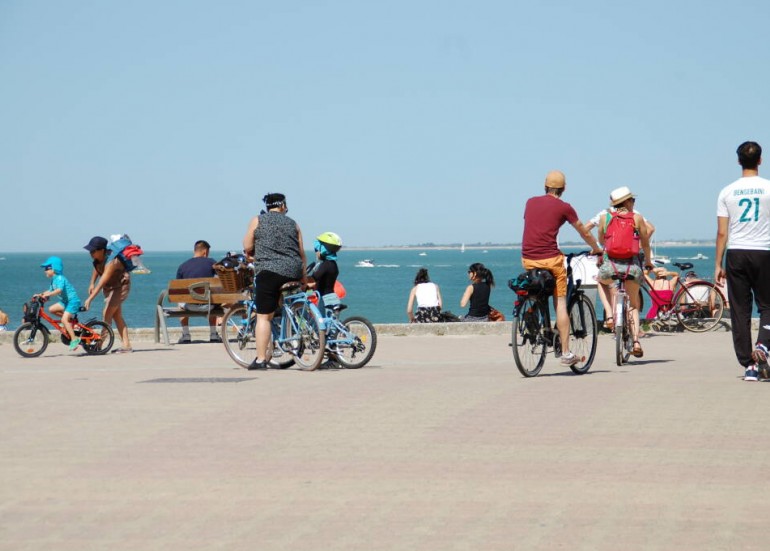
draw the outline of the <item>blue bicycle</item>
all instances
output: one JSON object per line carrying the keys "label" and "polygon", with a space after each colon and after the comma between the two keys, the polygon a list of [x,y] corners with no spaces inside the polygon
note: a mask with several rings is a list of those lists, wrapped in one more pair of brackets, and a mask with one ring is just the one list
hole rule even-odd
{"label": "blue bicycle", "polygon": [[[272,343],[268,351],[271,367],[286,368],[296,363],[301,369],[311,371],[317,369],[323,361],[325,352],[326,332],[324,318],[316,306],[310,302],[299,281],[293,281],[283,285],[281,291],[282,295],[281,304],[272,322]],[[222,340],[229,355],[235,362],[244,367],[248,367],[256,358],[255,330],[257,321],[256,306],[256,274],[253,266],[242,266],[238,269],[251,269],[253,283],[249,289],[250,298],[239,303],[229,310],[222,321]]]}
{"label": "blue bicycle", "polygon": [[375,328],[369,320],[361,316],[352,316],[341,321],[338,314],[348,306],[338,302],[334,304],[326,305],[323,325],[326,335],[326,355],[328,360],[338,363],[345,368],[354,369],[360,368],[367,364],[373,356],[377,345],[377,337]]}

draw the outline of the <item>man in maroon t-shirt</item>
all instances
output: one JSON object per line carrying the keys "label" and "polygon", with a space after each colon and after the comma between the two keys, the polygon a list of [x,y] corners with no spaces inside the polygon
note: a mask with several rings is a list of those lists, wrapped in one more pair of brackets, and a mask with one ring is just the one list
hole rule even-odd
{"label": "man in maroon t-shirt", "polygon": [[592,235],[581,223],[573,207],[560,198],[566,187],[566,177],[561,171],[551,171],[545,177],[545,195],[533,197],[527,201],[524,214],[524,229],[522,241],[522,263],[525,269],[542,268],[551,271],[556,281],[554,296],[554,306],[556,313],[556,322],[561,341],[562,352],[561,363],[569,367],[578,362],[579,358],[569,351],[569,320],[566,301],[567,287],[567,276],[563,255],[558,247],[557,238],[559,230],[565,222],[569,222],[592,249],[592,254],[602,255],[602,250]]}

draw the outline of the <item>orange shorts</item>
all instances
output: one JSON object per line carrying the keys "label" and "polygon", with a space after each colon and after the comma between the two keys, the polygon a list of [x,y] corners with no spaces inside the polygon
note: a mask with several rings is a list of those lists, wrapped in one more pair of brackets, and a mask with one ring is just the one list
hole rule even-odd
{"label": "orange shorts", "polygon": [[560,255],[551,258],[535,260],[531,259],[522,259],[522,265],[527,270],[538,268],[549,270],[554,276],[556,283],[554,292],[554,296],[559,297],[565,297],[567,293],[567,274],[564,262],[564,255]]}

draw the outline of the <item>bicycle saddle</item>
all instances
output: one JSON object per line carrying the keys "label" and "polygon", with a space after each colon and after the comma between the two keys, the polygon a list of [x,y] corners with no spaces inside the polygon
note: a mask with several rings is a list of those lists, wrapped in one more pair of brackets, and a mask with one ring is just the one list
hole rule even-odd
{"label": "bicycle saddle", "polygon": [[297,290],[302,287],[302,283],[298,281],[291,281],[282,285],[280,289],[280,292],[291,292]]}
{"label": "bicycle saddle", "polygon": [[692,269],[694,265],[691,263],[674,263],[674,266],[678,267],[679,269],[683,271]]}

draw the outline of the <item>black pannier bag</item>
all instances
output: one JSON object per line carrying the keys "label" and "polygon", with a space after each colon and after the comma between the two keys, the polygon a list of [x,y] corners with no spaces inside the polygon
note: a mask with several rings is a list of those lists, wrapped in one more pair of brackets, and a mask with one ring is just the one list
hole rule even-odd
{"label": "black pannier bag", "polygon": [[550,271],[542,268],[534,268],[520,274],[517,278],[509,280],[508,284],[509,288],[518,294],[523,295],[552,295],[555,288],[555,279]]}

